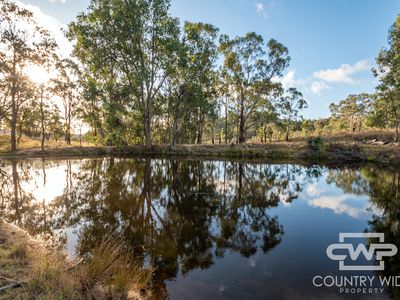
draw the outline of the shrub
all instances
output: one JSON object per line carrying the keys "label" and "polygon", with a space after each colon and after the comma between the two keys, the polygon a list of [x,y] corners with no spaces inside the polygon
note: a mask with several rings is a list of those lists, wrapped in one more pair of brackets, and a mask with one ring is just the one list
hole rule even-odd
{"label": "shrub", "polygon": [[312,153],[318,153],[323,151],[325,142],[324,141],[322,137],[319,136],[315,138],[310,138],[308,139],[308,143],[309,149],[310,149]]}

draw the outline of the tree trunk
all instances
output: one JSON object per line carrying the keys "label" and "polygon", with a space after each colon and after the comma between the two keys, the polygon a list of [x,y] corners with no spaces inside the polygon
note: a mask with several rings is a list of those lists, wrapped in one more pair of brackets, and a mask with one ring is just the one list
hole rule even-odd
{"label": "tree trunk", "polygon": [[265,128],[264,123],[261,123],[261,126],[263,130],[261,137],[261,143],[262,143],[266,142],[265,135],[266,137],[265,132]]}
{"label": "tree trunk", "polygon": [[286,127],[285,140],[287,143],[289,140],[290,129],[291,123],[291,119],[290,117],[287,121]]}
{"label": "tree trunk", "polygon": [[11,149],[12,151],[16,151],[17,149],[16,133],[17,119],[17,114],[15,102],[15,98],[13,96],[12,105],[12,109],[11,128]]}
{"label": "tree trunk", "polygon": [[17,143],[19,146],[21,138],[22,137],[23,121],[23,119],[24,119],[23,116],[19,124],[18,129],[18,134]]}
{"label": "tree trunk", "polygon": [[239,144],[239,124],[237,124],[236,127],[236,144]]}
{"label": "tree trunk", "polygon": [[71,145],[71,112],[69,112],[68,115],[66,133],[66,139],[67,145]]}
{"label": "tree trunk", "polygon": [[202,124],[199,125],[199,126],[197,138],[197,144],[201,145],[202,143],[202,139],[203,131]]}
{"label": "tree trunk", "polygon": [[285,137],[285,141],[288,142],[289,140],[289,133],[290,129],[289,128],[290,124],[290,120],[289,120],[287,125],[286,128]]}
{"label": "tree trunk", "polygon": [[65,133],[65,143],[66,141],[67,145],[71,145],[71,108],[72,98],[69,94],[68,99],[67,96],[64,100],[64,111],[65,109],[64,115],[66,124]]}
{"label": "tree trunk", "polygon": [[45,134],[44,118],[43,99],[43,86],[41,89],[40,101],[40,105],[41,123],[41,151],[44,152]]}
{"label": "tree trunk", "polygon": [[265,126],[264,124],[263,129],[264,143],[267,143],[267,138],[266,125]]}
{"label": "tree trunk", "polygon": [[178,128],[177,120],[175,119],[174,119],[172,131],[172,134],[170,144],[172,148],[175,144],[176,142],[176,139]]}
{"label": "tree trunk", "polygon": [[11,151],[15,151],[17,150],[16,137],[17,115],[17,105],[16,101],[17,87],[17,82],[16,65],[16,61],[15,52],[14,54],[14,58],[12,76],[11,99],[11,114],[12,112],[11,121]]}
{"label": "tree trunk", "polygon": [[351,125],[350,132],[353,133],[355,132],[354,118],[352,114],[350,123]]}
{"label": "tree trunk", "polygon": [[244,101],[242,97],[240,105],[240,115],[239,132],[239,141],[238,139],[239,144],[245,143],[245,126],[244,109]]}
{"label": "tree trunk", "polygon": [[19,146],[20,142],[20,141],[22,137],[22,132],[21,128],[20,128],[17,140],[17,143]]}
{"label": "tree trunk", "polygon": [[225,110],[225,144],[229,143],[228,142],[228,105],[226,101]]}
{"label": "tree trunk", "polygon": [[214,128],[215,127],[211,126],[211,137],[212,145],[216,144],[215,143],[214,138]]}
{"label": "tree trunk", "polygon": [[82,146],[82,126],[80,126],[79,136],[80,146],[81,148]]}
{"label": "tree trunk", "polygon": [[197,144],[202,144],[203,128],[204,116],[200,113],[199,121],[199,125],[197,139]]}
{"label": "tree trunk", "polygon": [[148,108],[147,108],[145,113],[144,116],[144,123],[145,139],[146,147],[147,149],[151,149],[152,144],[151,139],[151,123],[150,112]]}

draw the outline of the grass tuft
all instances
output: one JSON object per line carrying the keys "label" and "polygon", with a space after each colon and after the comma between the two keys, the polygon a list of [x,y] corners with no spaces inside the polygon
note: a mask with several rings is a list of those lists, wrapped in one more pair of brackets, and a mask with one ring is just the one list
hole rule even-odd
{"label": "grass tuft", "polygon": [[[143,269],[140,260],[134,256],[122,239],[110,235],[103,238],[93,250],[92,253],[76,264],[72,265],[67,262],[61,252],[49,255],[44,252],[36,251],[25,242],[21,242],[13,244],[6,240],[5,245],[0,245],[0,268],[6,277],[13,278],[12,282],[18,281],[23,277],[23,284],[21,288],[7,290],[6,294],[0,294],[0,297],[23,299],[77,299],[127,299],[132,292],[138,294],[139,290],[148,286],[152,276],[152,270]],[[0,281],[0,286],[8,283]]]}
{"label": "grass tuft", "polygon": [[14,259],[20,260],[21,262],[26,260],[27,258],[27,244],[24,242],[21,242],[17,243],[11,247],[9,255],[9,258]]}

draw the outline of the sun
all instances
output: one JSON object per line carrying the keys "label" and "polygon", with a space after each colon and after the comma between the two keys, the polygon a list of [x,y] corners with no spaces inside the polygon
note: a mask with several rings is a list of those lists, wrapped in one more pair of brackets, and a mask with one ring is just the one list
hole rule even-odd
{"label": "sun", "polygon": [[38,65],[28,65],[25,69],[25,73],[30,79],[32,81],[36,84],[41,85],[41,84],[45,84],[51,79],[51,75],[47,70],[42,67]]}

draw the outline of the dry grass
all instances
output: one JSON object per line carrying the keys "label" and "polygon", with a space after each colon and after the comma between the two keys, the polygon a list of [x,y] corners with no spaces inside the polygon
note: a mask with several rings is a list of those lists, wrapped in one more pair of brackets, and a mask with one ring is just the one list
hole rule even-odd
{"label": "dry grass", "polygon": [[145,295],[140,295],[139,290],[147,287],[152,275],[152,270],[143,269],[140,263],[128,249],[125,243],[120,239],[109,235],[99,242],[98,246],[94,248],[92,254],[84,259],[80,260],[78,264],[67,262],[63,254],[58,252],[50,253],[44,249],[40,250],[34,248],[20,236],[16,238],[15,234],[10,235],[4,229],[4,223],[0,223],[0,287],[17,282],[23,283],[21,287],[14,289],[9,289],[0,294],[0,299],[106,299],[144,299]]}
{"label": "dry grass", "polygon": [[133,286],[137,289],[143,288],[149,283],[152,274],[152,270],[143,270],[140,264],[135,260],[132,252],[128,250],[127,246],[121,239],[111,236],[106,236],[93,251],[92,254],[86,262],[80,266],[76,270],[80,277],[79,281],[84,289],[84,295],[96,295],[99,291],[100,286],[108,299],[126,299]]}
{"label": "dry grass", "polygon": [[[39,139],[33,139],[26,137],[22,137],[18,146],[16,147],[20,150],[38,149],[41,147],[41,143]],[[67,145],[66,142],[65,142],[61,140],[57,142],[52,140],[48,141],[45,141],[45,147],[48,148],[56,148],[80,146],[80,143],[76,141],[72,141],[72,145]],[[10,137],[11,136],[7,135],[0,134],[0,152],[6,152],[10,151]],[[82,146],[89,146],[92,145],[84,142],[83,141]]]}
{"label": "dry grass", "polygon": [[27,251],[27,246],[26,242],[22,241],[13,245],[12,246],[10,249],[9,258],[18,260],[22,261],[26,260],[28,256]]}
{"label": "dry grass", "polygon": [[351,141],[358,142],[364,142],[376,139],[377,140],[387,142],[389,143],[394,141],[395,134],[394,130],[371,129],[367,129],[369,130],[364,130],[359,132],[351,133],[347,132],[337,133],[333,135],[324,137],[327,141],[334,142],[346,142],[344,141],[351,142]]}

